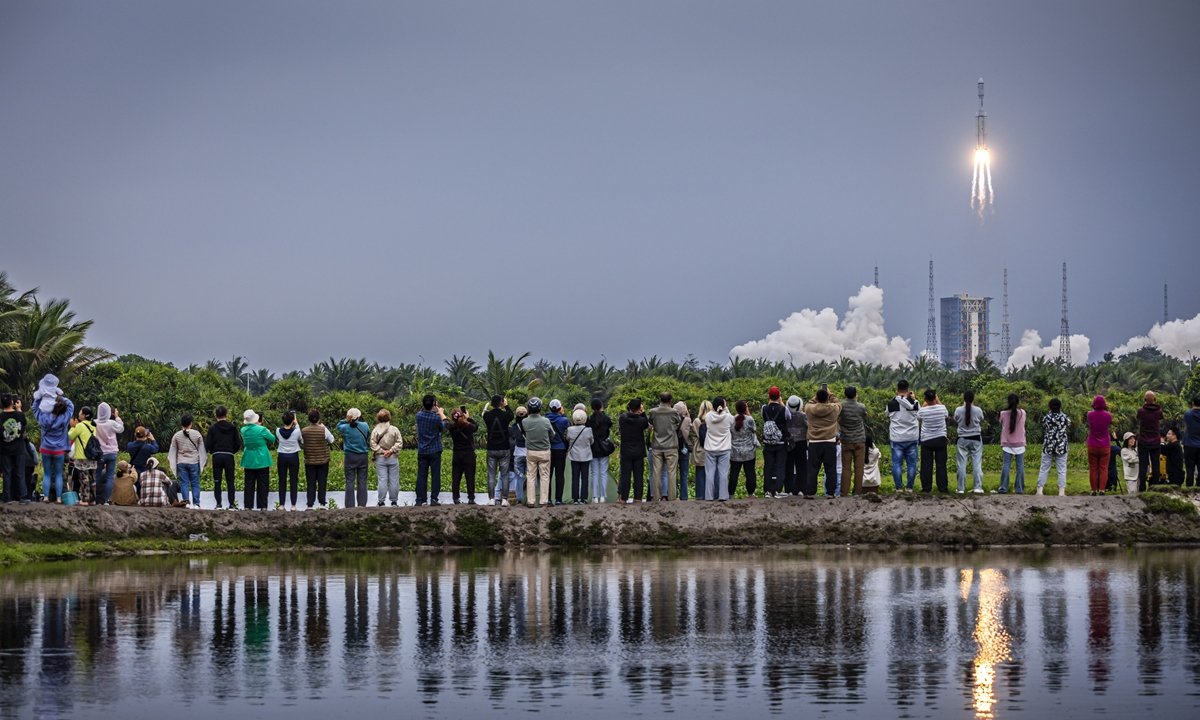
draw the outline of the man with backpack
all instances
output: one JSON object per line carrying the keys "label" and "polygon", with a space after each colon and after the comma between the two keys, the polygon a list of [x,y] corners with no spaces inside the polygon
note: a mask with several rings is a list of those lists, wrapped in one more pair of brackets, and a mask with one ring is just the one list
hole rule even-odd
{"label": "man with backpack", "polygon": [[766,497],[787,497],[783,487],[786,476],[788,449],[790,442],[788,422],[791,414],[781,401],[781,390],[774,386],[768,389],[768,403],[761,408],[763,423],[764,490]]}
{"label": "man with backpack", "polygon": [[[675,500],[677,495],[677,486],[679,451],[679,429],[681,425],[681,418],[672,405],[672,395],[668,392],[662,392],[658,406],[647,412],[647,418],[652,429],[651,464],[649,495],[651,500]],[[667,496],[663,498],[660,483],[664,463],[666,467],[667,479]]]}
{"label": "man with backpack", "polygon": [[514,414],[508,407],[507,399],[498,394],[491,397],[491,408],[483,413],[484,428],[486,435],[486,458],[488,478],[488,497],[493,499],[494,504],[501,504],[497,490],[502,493],[507,482],[510,470],[510,458],[512,450],[510,444],[509,428],[514,419]]}

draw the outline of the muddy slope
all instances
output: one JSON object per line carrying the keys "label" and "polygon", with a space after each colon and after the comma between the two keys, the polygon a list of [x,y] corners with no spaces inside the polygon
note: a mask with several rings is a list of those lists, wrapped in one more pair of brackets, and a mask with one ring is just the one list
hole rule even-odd
{"label": "muddy slope", "polygon": [[0,538],[20,542],[112,541],[127,538],[187,540],[190,534],[205,533],[209,539],[255,539],[286,547],[534,546],[544,545],[570,547],[628,545],[693,546],[751,546],[801,544],[925,544],[960,545],[1139,543],[1200,543],[1200,516],[1186,509],[1150,507],[1141,498],[1122,496],[1021,497],[968,496],[964,499],[916,496],[833,500],[737,500],[724,503],[689,502],[574,506],[541,509],[464,506],[377,508],[296,513],[274,512],[231,512],[113,507],[0,506]]}

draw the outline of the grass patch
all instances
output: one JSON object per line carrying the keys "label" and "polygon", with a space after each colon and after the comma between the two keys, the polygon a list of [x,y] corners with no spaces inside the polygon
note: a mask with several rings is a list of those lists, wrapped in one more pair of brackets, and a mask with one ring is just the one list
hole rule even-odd
{"label": "grass patch", "polygon": [[491,522],[483,512],[462,513],[455,521],[456,532],[451,538],[456,545],[475,547],[490,547],[504,544],[504,538],[495,524]]}
{"label": "grass patch", "polygon": [[1026,536],[1035,541],[1045,541],[1052,533],[1054,529],[1054,521],[1050,516],[1048,510],[1043,507],[1033,507],[1029,509],[1029,514],[1018,523],[1018,527]]}
{"label": "grass patch", "polygon": [[1197,507],[1188,499],[1171,494],[1159,492],[1147,491],[1138,495],[1145,505],[1147,512],[1160,514],[1197,515]]}

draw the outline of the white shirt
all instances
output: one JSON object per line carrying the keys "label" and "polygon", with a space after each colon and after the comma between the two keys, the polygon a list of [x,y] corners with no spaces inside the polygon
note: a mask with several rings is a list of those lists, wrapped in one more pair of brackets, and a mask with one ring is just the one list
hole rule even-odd
{"label": "white shirt", "polygon": [[708,413],[704,421],[707,426],[704,448],[706,452],[720,452],[732,450],[731,438],[734,417],[723,407],[721,410]]}
{"label": "white shirt", "polygon": [[[285,454],[300,452],[302,439],[300,427],[295,423],[291,429],[292,431],[290,437],[284,438],[281,433],[282,428],[277,428],[275,433],[278,443],[277,452]],[[332,443],[332,436],[327,429],[328,440]]]}
{"label": "white shirt", "polygon": [[887,415],[889,419],[889,438],[891,442],[910,442],[919,440],[919,425],[918,418],[919,404],[915,399],[911,401],[905,396],[896,395],[887,407]]}
{"label": "white shirt", "polygon": [[947,436],[947,413],[944,405],[938,404],[929,406],[922,406],[917,413],[921,423],[920,438],[922,442],[929,440]]}

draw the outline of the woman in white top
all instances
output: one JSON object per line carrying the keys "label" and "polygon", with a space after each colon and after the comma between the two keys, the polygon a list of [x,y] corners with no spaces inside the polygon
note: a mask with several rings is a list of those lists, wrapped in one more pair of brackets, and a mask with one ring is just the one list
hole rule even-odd
{"label": "woman in white top", "polygon": [[917,413],[920,422],[921,470],[922,493],[931,493],[935,464],[938,491],[944,493],[948,493],[948,482],[946,466],[947,460],[947,426],[948,412],[933,389],[927,389],[924,394],[925,402]]}
{"label": "woman in white top", "polygon": [[864,473],[862,485],[863,493],[878,493],[881,482],[881,473],[879,467],[881,454],[875,445],[873,434],[868,432],[866,436],[866,460],[864,464]]}
{"label": "woman in white top", "polygon": [[277,457],[277,466],[279,502],[281,508],[285,508],[285,491],[290,486],[291,511],[296,511],[300,462],[300,452],[302,448],[302,433],[296,422],[295,413],[289,410],[284,412],[281,419],[284,425],[276,429],[275,434],[278,442]]}
{"label": "woman in white top", "polygon": [[[572,426],[567,429],[568,458],[571,463],[571,483],[573,504],[585,504],[589,489],[589,476],[592,454],[593,429],[585,425],[588,416],[582,405],[577,405],[572,414]],[[601,500],[594,494],[590,501],[597,504]]]}
{"label": "woman in white top", "polygon": [[983,493],[982,478],[982,431],[983,413],[982,409],[974,405],[975,392],[968,388],[963,394],[964,404],[955,410],[954,416],[958,431],[957,450],[957,494],[965,493],[965,482],[968,460],[972,468],[974,482],[973,493]]}
{"label": "woman in white top", "polygon": [[704,417],[705,438],[704,442],[705,458],[705,499],[725,501],[729,499],[728,488],[732,429],[734,422],[733,416],[728,412],[725,399],[719,396],[713,399],[713,410]]}
{"label": "woman in white top", "polygon": [[1126,432],[1123,437],[1123,443],[1121,451],[1121,458],[1123,475],[1126,484],[1127,494],[1136,495],[1138,491],[1138,481],[1140,466],[1136,435],[1131,432]]}

